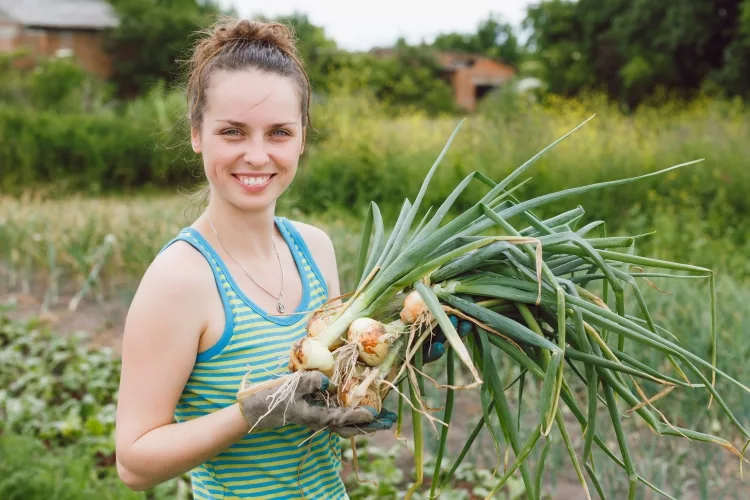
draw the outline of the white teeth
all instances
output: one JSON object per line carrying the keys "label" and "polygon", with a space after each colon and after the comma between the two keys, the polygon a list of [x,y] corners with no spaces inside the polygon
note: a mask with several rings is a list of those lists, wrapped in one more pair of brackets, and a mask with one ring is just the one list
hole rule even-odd
{"label": "white teeth", "polygon": [[261,185],[266,183],[270,180],[270,176],[258,177],[245,177],[240,178],[241,182],[246,185],[253,186]]}

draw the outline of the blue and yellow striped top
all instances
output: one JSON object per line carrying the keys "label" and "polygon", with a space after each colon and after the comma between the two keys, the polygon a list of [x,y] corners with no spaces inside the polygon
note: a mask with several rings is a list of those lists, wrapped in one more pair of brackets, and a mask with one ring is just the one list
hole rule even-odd
{"label": "blue and yellow striped top", "polygon": [[[236,402],[235,396],[244,375],[249,371],[248,383],[261,382],[287,372],[288,354],[293,343],[304,336],[308,315],[301,312],[314,309],[326,303],[328,292],[325,280],[310,254],[305,242],[289,220],[276,216],[275,223],[293,254],[303,285],[303,297],[294,315],[269,316],[249,299],[236,284],[223,261],[199,232],[187,226],[165,248],[175,241],[186,241],[203,254],[211,266],[225,311],[226,326],[220,340],[213,346],[199,355],[177,405],[175,416],[176,422],[183,422],[218,410]],[[291,424],[271,430],[254,431],[212,459],[191,471],[193,498],[222,500],[250,498],[297,499],[348,499],[339,473],[341,455],[338,435],[320,431],[310,440],[313,431],[306,427]]]}

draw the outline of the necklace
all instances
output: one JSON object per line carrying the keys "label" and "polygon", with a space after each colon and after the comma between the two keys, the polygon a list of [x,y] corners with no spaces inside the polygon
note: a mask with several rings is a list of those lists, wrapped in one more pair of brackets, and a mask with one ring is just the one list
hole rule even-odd
{"label": "necklace", "polygon": [[210,216],[207,212],[208,221],[211,227],[225,251],[232,261],[240,267],[248,278],[255,284],[270,296],[276,299],[278,312],[283,314],[285,311],[285,307],[282,302],[283,291],[284,287],[284,278],[283,267],[281,263],[280,256],[276,248],[275,243],[272,237],[272,244],[278,260],[281,272],[281,288],[278,296],[275,296],[269,292],[252,278],[245,268],[238,262],[234,259],[227,249],[212,222]]}

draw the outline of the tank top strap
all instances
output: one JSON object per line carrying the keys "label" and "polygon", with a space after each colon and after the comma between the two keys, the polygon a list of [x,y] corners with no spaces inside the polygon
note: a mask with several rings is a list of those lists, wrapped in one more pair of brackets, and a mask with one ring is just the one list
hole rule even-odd
{"label": "tank top strap", "polygon": [[190,227],[185,227],[173,238],[162,247],[158,253],[162,253],[168,247],[178,241],[184,241],[192,246],[201,253],[208,263],[212,271],[215,283],[221,299],[225,315],[225,333],[222,338],[226,336],[227,330],[230,332],[234,324],[234,312],[230,301],[231,299],[227,292],[231,289],[231,285],[222,269],[222,264],[220,258],[213,249],[205,244],[197,231]]}
{"label": "tank top strap", "polygon": [[327,282],[315,260],[311,254],[309,248],[301,235],[290,220],[284,217],[277,217],[278,225],[281,229],[287,233],[294,243],[299,254],[309,266],[318,283],[323,290],[326,297],[328,297],[328,289]]}

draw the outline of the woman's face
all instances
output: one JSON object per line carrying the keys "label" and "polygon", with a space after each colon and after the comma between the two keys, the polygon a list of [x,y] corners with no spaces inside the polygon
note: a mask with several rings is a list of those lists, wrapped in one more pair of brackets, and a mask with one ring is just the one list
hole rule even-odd
{"label": "woman's face", "polygon": [[304,146],[302,122],[299,97],[293,80],[279,75],[253,70],[231,72],[219,71],[212,74],[207,94],[201,130],[191,129],[192,149],[203,156],[205,174],[211,185],[212,197],[218,197],[244,211],[257,212],[270,209],[294,179]]}

